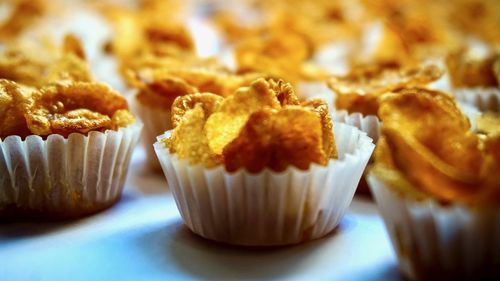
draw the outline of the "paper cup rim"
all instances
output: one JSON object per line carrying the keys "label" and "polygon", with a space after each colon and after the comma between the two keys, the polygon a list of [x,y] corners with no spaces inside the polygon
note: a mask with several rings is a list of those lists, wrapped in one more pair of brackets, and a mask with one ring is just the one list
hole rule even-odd
{"label": "paper cup rim", "polygon": [[266,167],[257,173],[248,171],[246,168],[241,168],[235,171],[230,172],[226,170],[224,165],[222,164],[207,168],[203,164],[199,163],[194,165],[189,163],[189,160],[185,159],[179,159],[176,154],[170,152],[170,150],[160,141],[170,136],[172,129],[157,137],[157,141],[153,145],[157,154],[161,153],[171,158],[176,162],[180,162],[192,168],[200,168],[203,170],[210,172],[215,172],[221,170],[230,175],[237,175],[241,173],[244,173],[252,175],[269,174],[275,176],[285,175],[290,172],[301,174],[306,174],[315,171],[327,171],[329,166],[334,165],[344,165],[348,160],[358,158],[365,153],[372,153],[375,146],[372,139],[364,132],[353,126],[342,123],[336,123],[334,126],[344,127],[358,133],[360,137],[357,141],[360,144],[355,147],[353,152],[346,152],[343,159],[330,159],[327,165],[322,165],[312,162],[307,170],[302,170],[295,166],[290,165],[283,171],[278,172],[273,170],[269,167]]}
{"label": "paper cup rim", "polygon": [[125,127],[121,127],[117,130],[107,129],[103,132],[99,131],[90,131],[86,134],[81,133],[77,132],[70,133],[67,137],[65,137],[59,134],[52,134],[48,135],[45,139],[38,135],[33,134],[27,136],[23,139],[17,135],[11,135],[4,138],[0,138],[0,143],[6,142],[12,139],[21,139],[21,142],[26,143],[31,139],[40,139],[44,141],[47,141],[51,139],[57,138],[61,138],[67,140],[76,136],[82,136],[86,139],[93,135],[106,135],[110,133],[119,133],[130,129],[134,130],[135,129],[139,129],[143,127],[143,123],[137,119],[133,123]]}

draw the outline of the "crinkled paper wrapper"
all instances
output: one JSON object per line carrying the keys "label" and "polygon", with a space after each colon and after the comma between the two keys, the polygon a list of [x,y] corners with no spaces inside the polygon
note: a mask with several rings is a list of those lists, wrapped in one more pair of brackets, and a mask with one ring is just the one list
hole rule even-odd
{"label": "crinkled paper wrapper", "polygon": [[90,131],[87,136],[77,133],[70,134],[67,138],[57,134],[49,135],[45,140],[38,136],[32,135],[23,140],[18,136],[10,136],[0,141],[0,216],[18,216],[41,217],[53,219],[74,217],[93,213],[110,206],[120,198],[126,177],[130,158],[141,131],[142,123],[137,122],[125,128],[121,128],[117,131],[108,130],[104,132]]}
{"label": "crinkled paper wrapper", "polygon": [[[334,111],[331,113],[332,119],[334,123],[338,123],[338,122],[353,126],[366,133],[369,137],[373,139],[375,144],[377,143],[380,137],[381,133],[381,123],[377,116],[372,115],[364,116],[360,113],[353,113],[349,114],[347,110],[340,110],[338,111]],[[365,195],[370,197],[371,194],[366,181],[366,173],[364,173],[358,185],[357,194]]]}
{"label": "crinkled paper wrapper", "polygon": [[369,184],[383,218],[392,243],[399,260],[400,269],[406,276],[413,280],[479,280],[500,278],[500,208],[494,207],[479,209],[475,209],[458,203],[445,205],[430,198],[418,201],[408,196],[403,196],[373,174],[368,177]]}
{"label": "crinkled paper wrapper", "polygon": [[169,136],[170,131],[159,137],[155,149],[176,201],[177,206],[186,225],[194,232],[208,239],[225,243],[250,246],[264,246],[294,244],[322,237],[332,231],[337,225],[350,204],[359,180],[374,148],[372,140],[356,128],[343,124],[334,125],[336,142],[340,160],[330,160],[327,166],[312,164],[306,172],[293,167],[279,173],[268,170],[255,174],[242,170],[229,174],[222,165],[212,169],[207,169],[200,165],[190,165],[187,161],[179,159],[166,148],[161,140]]}
{"label": "crinkled paper wrapper", "polygon": [[145,105],[135,99],[135,97],[131,97],[130,103],[135,113],[137,114],[144,124],[144,128],[141,141],[145,150],[147,159],[146,160],[150,168],[155,171],[161,172],[161,167],[153,147],[157,136],[167,131],[172,129],[171,116],[171,111],[153,107],[151,106]]}
{"label": "crinkled paper wrapper", "polygon": [[456,98],[459,102],[471,105],[475,107],[482,112],[490,111],[495,112],[500,112],[500,88],[462,88],[460,89],[455,89],[454,94]]}
{"label": "crinkled paper wrapper", "polygon": [[380,137],[381,127],[381,123],[377,116],[372,115],[364,116],[360,113],[353,113],[349,114],[346,110],[340,110],[338,111],[333,111],[331,115],[334,123],[337,122],[344,123],[348,125],[353,126],[366,133],[369,137],[373,139],[375,143],[377,142]]}

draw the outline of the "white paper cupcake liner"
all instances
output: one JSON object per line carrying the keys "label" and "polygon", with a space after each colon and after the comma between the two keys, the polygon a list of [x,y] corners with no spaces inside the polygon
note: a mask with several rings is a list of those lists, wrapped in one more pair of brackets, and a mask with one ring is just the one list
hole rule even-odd
{"label": "white paper cupcake liner", "polygon": [[158,137],[159,141],[155,143],[155,149],[176,201],[177,206],[186,225],[194,232],[209,239],[232,244],[254,246],[264,246],[294,244],[322,237],[334,229],[351,202],[358,182],[374,148],[373,140],[354,127],[343,124],[335,124],[334,128],[339,160],[331,160],[326,167],[314,164],[305,172],[292,166],[280,174],[267,169],[257,174],[250,173],[245,170],[240,170],[234,173],[228,173],[222,165],[209,170],[200,165],[191,165],[185,160],[180,160],[165,147],[161,140],[169,136],[170,132]]}
{"label": "white paper cupcake liner", "polygon": [[459,102],[471,105],[475,107],[482,112],[490,111],[495,112],[500,112],[500,88],[472,88],[468,89],[462,88],[460,89],[456,89],[453,91],[454,95]]}
{"label": "white paper cupcake liner", "polygon": [[382,180],[370,173],[368,179],[369,184],[383,218],[392,243],[399,260],[400,269],[409,278],[415,280],[482,280],[486,278],[500,278],[500,209],[493,207],[489,209],[473,209],[464,205],[456,204],[443,205],[431,198],[419,201],[396,192]]}
{"label": "white paper cupcake liner", "polygon": [[23,140],[18,136],[10,136],[0,141],[0,214],[8,209],[13,212],[26,213],[42,216],[46,215],[56,218],[78,216],[94,212],[109,206],[119,199],[126,178],[129,161],[134,147],[137,142],[142,127],[141,123],[137,122],[132,125],[117,131],[108,130],[104,132],[89,132],[87,136],[82,134],[74,133],[67,138],[57,134],[49,135],[45,140],[38,136],[32,135]]}
{"label": "white paper cupcake liner", "polygon": [[172,129],[171,117],[171,113],[170,109],[166,110],[161,109],[145,105],[135,99],[135,97],[132,97],[130,103],[134,111],[144,124],[144,128],[141,141],[146,152],[146,160],[149,167],[153,170],[160,172],[161,168],[160,164],[154,150],[153,145],[156,140],[156,137],[164,132]]}
{"label": "white paper cupcake liner", "polygon": [[364,116],[360,113],[353,113],[349,114],[347,110],[340,110],[338,111],[331,111],[331,116],[334,123],[337,122],[344,123],[348,125],[353,126],[366,133],[376,144],[380,136],[381,123],[377,116],[372,115]]}

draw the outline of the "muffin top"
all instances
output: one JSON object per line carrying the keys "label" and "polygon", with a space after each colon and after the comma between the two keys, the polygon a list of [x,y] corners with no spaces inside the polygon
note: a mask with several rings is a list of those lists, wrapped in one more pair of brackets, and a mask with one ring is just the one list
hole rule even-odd
{"label": "muffin top", "polygon": [[128,110],[128,104],[124,97],[103,84],[93,81],[80,41],[74,35],[66,35],[61,47],[37,46],[42,54],[50,54],[46,56],[33,56],[31,52],[17,45],[8,46],[7,50],[0,56],[0,138],[16,135],[24,138],[30,135],[38,135],[44,137],[53,134],[59,134],[65,137],[72,133],[86,133],[94,131],[116,130],[120,127],[124,127],[134,122],[134,117]]}
{"label": "muffin top", "polygon": [[444,93],[420,88],[404,89],[396,94],[389,94],[384,97],[379,111],[379,115],[383,123],[382,136],[376,151],[374,172],[404,194],[409,194],[421,198],[433,197],[442,202],[461,202],[469,204],[491,203],[496,204],[500,203],[500,182],[498,176],[500,169],[500,134],[478,135],[470,130],[470,123],[468,119],[460,110],[453,99]]}
{"label": "muffin top", "polygon": [[313,53],[312,48],[304,37],[299,34],[283,30],[255,35],[239,42],[234,49],[234,55],[238,73],[258,72],[264,73],[272,77],[280,78],[295,84],[303,80],[324,80],[327,76],[327,72],[316,66],[309,61]]}
{"label": "muffin top", "polygon": [[337,109],[344,109],[350,112],[359,112],[365,115],[377,115],[379,107],[379,98],[388,92],[392,92],[406,88],[418,86],[423,86],[439,79],[443,74],[443,70],[435,65],[423,65],[416,67],[402,68],[397,66],[372,64],[354,68],[350,73],[344,76],[332,76],[329,81],[329,87],[335,91],[336,97],[335,101]]}
{"label": "muffin top", "polygon": [[82,81],[88,81],[92,80],[91,72],[85,57],[85,53],[82,45],[79,39],[75,36],[71,34],[66,34],[60,46],[56,46],[52,40],[48,39],[41,39],[25,40],[27,39],[14,40],[7,44],[0,56],[0,79],[7,79],[30,86],[39,87],[52,82],[56,82],[61,80]]}
{"label": "muffin top", "polygon": [[300,103],[291,85],[286,82],[260,78],[256,80],[248,87],[241,87],[232,95],[225,98],[209,93],[198,93],[178,97],[172,106],[172,121],[174,128],[169,138],[163,140],[171,153],[175,153],[178,158],[187,160],[192,164],[200,164],[210,168],[219,165],[224,165],[227,171],[231,172],[242,168],[256,173],[266,168],[279,172],[291,165],[304,170],[312,163],[324,165],[337,156],[331,120],[327,104],[321,100],[311,100]]}
{"label": "muffin top", "polygon": [[9,80],[0,79],[0,139],[13,135],[17,135],[23,138],[29,135],[37,135],[45,137],[51,134],[59,134],[65,137],[72,133],[86,133],[93,131],[117,130],[118,128],[127,126],[135,121],[133,115],[129,112],[126,100],[118,93],[103,84],[92,82],[65,82],[55,83],[39,88],[28,87]]}
{"label": "muffin top", "polygon": [[468,48],[464,47],[450,53],[446,58],[446,62],[452,83],[454,87],[494,87],[498,88],[500,84],[500,52],[496,52],[491,50],[486,51],[475,48]]}
{"label": "muffin top", "polygon": [[171,108],[172,104],[177,97],[189,94],[207,92],[222,96],[229,96],[242,86],[249,86],[252,81],[262,76],[262,74],[257,73],[237,74],[224,67],[214,59],[193,59],[192,61],[167,64],[157,67],[143,69],[137,72],[133,83],[138,90],[137,96],[137,100],[143,104],[162,109],[167,110]]}

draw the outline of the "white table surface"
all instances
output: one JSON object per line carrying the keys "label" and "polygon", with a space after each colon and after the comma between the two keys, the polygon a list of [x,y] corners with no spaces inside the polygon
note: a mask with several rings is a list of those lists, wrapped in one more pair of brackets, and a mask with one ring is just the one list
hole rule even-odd
{"label": "white table surface", "polygon": [[100,280],[400,280],[395,256],[392,250],[382,221],[373,203],[365,199],[356,198],[335,232],[322,239],[296,246],[265,249],[256,249],[225,246],[199,238],[184,227],[172,196],[162,175],[153,174],[144,169],[143,152],[139,147],[134,154],[123,198],[113,207],[99,214],[72,222],[58,223],[0,223],[0,280],[87,280],[91,281]]}

